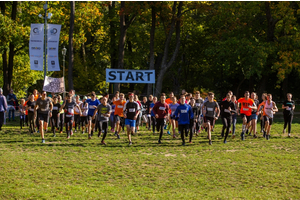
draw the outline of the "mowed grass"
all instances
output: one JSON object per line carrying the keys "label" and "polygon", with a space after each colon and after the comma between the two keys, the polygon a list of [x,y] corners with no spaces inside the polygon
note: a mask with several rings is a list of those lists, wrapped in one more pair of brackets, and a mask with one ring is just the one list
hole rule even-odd
{"label": "mowed grass", "polygon": [[283,125],[281,113],[278,113],[271,131],[271,139],[267,141],[260,132],[257,140],[247,135],[245,142],[240,140],[241,122],[237,121],[237,138],[228,140],[228,144],[223,144],[220,134],[221,130],[221,120],[219,120],[213,133],[213,145],[209,146],[204,132],[198,137],[193,137],[193,143],[182,147],[180,138],[174,139],[165,133],[161,144],[157,144],[158,134],[153,135],[143,127],[132,139],[134,144],[129,148],[126,135],[122,132],[120,141],[110,132],[106,139],[107,146],[100,145],[100,140],[96,135],[89,141],[86,134],[76,133],[67,141],[65,133],[59,134],[54,139],[51,132],[46,134],[46,144],[41,144],[40,134],[29,136],[27,128],[20,130],[18,122],[10,123],[4,127],[0,134],[0,199],[300,199],[300,171],[299,166],[300,144],[300,120],[298,115],[295,116],[292,131],[292,138],[287,138],[287,134],[282,134]]}

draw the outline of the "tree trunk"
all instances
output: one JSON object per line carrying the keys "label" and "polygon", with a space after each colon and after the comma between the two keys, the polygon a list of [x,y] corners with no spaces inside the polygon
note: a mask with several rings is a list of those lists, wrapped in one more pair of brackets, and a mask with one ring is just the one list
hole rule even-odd
{"label": "tree trunk", "polygon": [[[120,34],[118,52],[118,69],[123,69],[124,67],[124,62],[125,46],[126,36],[127,30],[131,23],[135,20],[136,14],[134,14],[131,18],[127,24],[125,16],[126,17],[124,9],[125,7],[125,1],[121,1],[120,14]],[[120,83],[115,83],[114,86],[114,92],[119,91],[120,91]]]}
{"label": "tree trunk", "polygon": [[[109,10],[110,28],[110,52],[111,68],[117,68],[117,64],[118,62],[117,58],[116,37],[115,23],[113,20],[115,13],[115,1],[111,1],[110,5],[109,6]],[[114,93],[113,88],[112,89],[113,84],[109,84],[109,92]]]}
{"label": "tree trunk", "polygon": [[[3,94],[6,95],[9,93],[8,77],[8,73],[7,68],[8,68],[7,59],[7,51],[8,50],[4,49],[2,54],[2,58],[3,74]],[[4,16],[6,8],[5,2],[6,3],[5,1],[1,1],[0,4],[1,8],[1,12]]]}
{"label": "tree trunk", "polygon": [[[155,6],[152,6],[152,21],[150,35],[150,61],[149,70],[153,70],[154,68],[154,63],[155,65],[154,58],[154,43],[155,33],[156,17],[156,13]],[[147,95],[148,97],[151,93],[152,95],[152,85],[154,84],[147,84]]]}
{"label": "tree trunk", "polygon": [[70,4],[71,10],[70,17],[70,21],[69,38],[69,59],[68,76],[68,89],[71,90],[73,89],[73,69],[74,59],[73,44],[73,40],[74,24],[75,6],[75,1],[71,1]]}
{"label": "tree trunk", "polygon": [[[181,20],[178,19],[181,17],[181,13],[183,2],[181,1],[178,6],[177,16],[175,16],[177,2],[175,1],[172,9],[173,17],[172,16],[171,26],[170,30],[166,39],[163,58],[160,71],[156,82],[156,89],[155,93],[157,97],[161,92],[164,76],[164,75],[173,63],[174,62],[179,50],[180,44],[180,24]],[[176,25],[176,46],[172,56],[168,63],[167,61],[167,58],[169,54],[169,45],[174,31],[175,23]]]}

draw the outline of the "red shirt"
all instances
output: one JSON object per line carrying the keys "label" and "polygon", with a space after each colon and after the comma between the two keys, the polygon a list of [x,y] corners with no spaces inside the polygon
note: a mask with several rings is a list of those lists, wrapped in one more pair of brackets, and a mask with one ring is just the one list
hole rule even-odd
{"label": "red shirt", "polygon": [[253,106],[254,101],[253,100],[249,98],[248,100],[245,100],[245,98],[241,98],[237,101],[240,103],[241,103],[241,107],[240,112],[241,114],[245,114],[246,116],[250,116],[252,111],[251,107],[250,109],[249,106]]}
{"label": "red shirt", "polygon": [[168,116],[169,109],[169,105],[166,103],[164,103],[164,104],[159,101],[156,103],[155,104],[153,108],[153,111],[154,115],[158,114],[158,118],[166,118],[167,114]]}

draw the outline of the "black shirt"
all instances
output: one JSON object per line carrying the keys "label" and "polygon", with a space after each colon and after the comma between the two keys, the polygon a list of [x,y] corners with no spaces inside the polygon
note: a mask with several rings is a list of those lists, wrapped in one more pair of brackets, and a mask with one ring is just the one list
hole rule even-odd
{"label": "black shirt", "polygon": [[[222,101],[220,104],[221,115],[222,117],[226,117],[226,118],[231,116],[231,113],[235,113],[236,112],[234,103],[231,101],[230,101],[224,100],[226,101]],[[231,111],[228,110],[230,106],[231,110]]]}
{"label": "black shirt", "polygon": [[294,115],[293,114],[293,107],[295,104],[295,103],[292,99],[291,101],[285,100],[283,104],[286,108],[288,105],[289,108],[288,109],[284,109],[284,112],[283,110],[284,114]]}
{"label": "black shirt", "polygon": [[139,109],[139,104],[136,102],[132,102],[128,101],[124,106],[124,111],[127,116],[127,119],[134,120],[134,118],[136,114]]}
{"label": "black shirt", "polygon": [[36,104],[36,103],[34,100],[33,102],[29,101],[27,103],[28,109],[28,113],[34,113],[34,108]]}

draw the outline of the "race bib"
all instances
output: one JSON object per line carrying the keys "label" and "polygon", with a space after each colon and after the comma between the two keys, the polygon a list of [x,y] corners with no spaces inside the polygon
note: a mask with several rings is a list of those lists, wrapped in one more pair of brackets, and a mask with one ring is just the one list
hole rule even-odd
{"label": "race bib", "polygon": [[72,108],[68,108],[68,114],[69,114],[73,115],[74,113],[74,109]]}
{"label": "race bib", "polygon": [[199,107],[200,107],[201,104],[200,103],[196,103],[196,106]]}
{"label": "race bib", "polygon": [[94,106],[95,105],[89,105],[89,109],[95,109]]}
{"label": "race bib", "polygon": [[227,109],[224,109],[224,112],[230,113],[231,112]]}
{"label": "race bib", "polygon": [[165,110],[165,107],[159,107],[159,110]]}
{"label": "race bib", "polygon": [[243,111],[248,111],[250,109],[248,108],[243,108]]}
{"label": "race bib", "polygon": [[34,109],[30,108],[29,111],[34,112]]}
{"label": "race bib", "polygon": [[115,108],[114,110],[113,108],[111,112],[115,112]]}
{"label": "race bib", "polygon": [[135,112],[135,108],[129,108],[129,112]]}
{"label": "race bib", "polygon": [[48,109],[41,109],[41,111],[48,111]]}
{"label": "race bib", "polygon": [[53,107],[53,110],[58,110],[58,107]]}
{"label": "race bib", "polygon": [[181,113],[187,113],[187,110],[181,110]]}
{"label": "race bib", "polygon": [[290,110],[289,111],[293,109],[291,107],[287,107],[289,108],[286,108],[286,110]]}
{"label": "race bib", "polygon": [[213,108],[207,108],[207,111],[213,111]]}
{"label": "race bib", "polygon": [[123,106],[121,105],[116,106],[119,108],[123,108]]}

